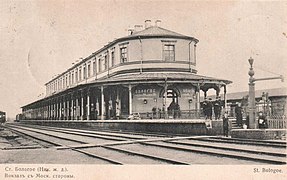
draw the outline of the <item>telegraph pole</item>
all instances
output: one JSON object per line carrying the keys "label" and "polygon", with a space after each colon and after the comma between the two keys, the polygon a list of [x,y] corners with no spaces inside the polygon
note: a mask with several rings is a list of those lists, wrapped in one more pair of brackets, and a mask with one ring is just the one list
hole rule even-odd
{"label": "telegraph pole", "polygon": [[281,75],[277,77],[261,78],[257,78],[257,79],[253,77],[255,73],[253,69],[253,65],[254,59],[253,60],[251,56],[248,60],[250,65],[249,71],[248,73],[250,77],[249,78],[249,97],[248,101],[249,111],[249,128],[252,129],[256,129],[257,127],[256,116],[256,112],[255,95],[255,81],[260,81],[276,79],[281,79],[282,83],[284,80],[284,79],[282,75]]}

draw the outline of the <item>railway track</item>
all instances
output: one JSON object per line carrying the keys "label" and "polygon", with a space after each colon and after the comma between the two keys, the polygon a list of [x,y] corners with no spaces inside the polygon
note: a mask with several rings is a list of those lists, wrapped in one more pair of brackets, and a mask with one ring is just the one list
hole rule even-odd
{"label": "railway track", "polygon": [[[183,165],[192,164],[200,164],[205,161],[220,160],[241,164],[242,163],[253,164],[286,164],[286,143],[282,142],[255,140],[247,140],[230,138],[214,137],[184,137],[180,136],[174,137],[161,135],[154,137],[149,134],[140,133],[134,134],[122,133],[116,132],[83,130],[77,129],[58,128],[54,127],[9,124],[5,126],[15,132],[48,144],[51,146],[43,146],[47,147],[55,146],[60,150],[70,149],[77,152],[84,154],[90,157],[100,159],[112,164],[179,164]],[[102,140],[95,144],[94,140]],[[184,154],[182,157],[180,154]]]}

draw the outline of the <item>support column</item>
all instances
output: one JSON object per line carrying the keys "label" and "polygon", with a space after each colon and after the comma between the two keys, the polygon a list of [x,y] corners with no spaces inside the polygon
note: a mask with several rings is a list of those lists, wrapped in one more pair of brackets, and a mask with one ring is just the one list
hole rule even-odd
{"label": "support column", "polygon": [[164,115],[166,120],[168,118],[167,107],[167,84],[166,80],[167,82],[167,78],[165,81],[165,85],[164,89],[165,93],[163,94],[165,94],[164,103],[164,108],[165,114]]}
{"label": "support column", "polygon": [[224,85],[224,108],[226,112],[227,108],[227,99],[226,94],[227,90],[226,89],[226,85]]}
{"label": "support column", "polygon": [[47,108],[47,118],[49,121],[50,117],[50,101],[48,101]]}
{"label": "support column", "polygon": [[71,113],[71,120],[74,120],[74,102],[73,95],[71,95],[71,105],[70,109]]}
{"label": "support column", "polygon": [[79,112],[80,108],[79,110],[79,100],[77,96],[76,99],[76,107],[75,105],[76,109],[75,115],[77,120],[79,120],[80,113]]}
{"label": "support column", "polygon": [[53,107],[54,105],[53,110],[53,119],[56,120],[56,101],[55,99],[54,103]]}
{"label": "support column", "polygon": [[59,107],[58,112],[59,110],[59,120],[63,119],[62,118],[63,111],[62,110],[62,104],[60,99]]}
{"label": "support column", "polygon": [[87,96],[87,120],[90,120],[90,96],[88,95],[90,95],[88,91]]}
{"label": "support column", "polygon": [[129,115],[131,115],[133,111],[132,110],[132,86],[130,85],[128,86],[129,90]]}
{"label": "support column", "polygon": [[116,110],[116,119],[119,119],[121,114],[120,113],[121,107],[120,106],[121,104],[119,96],[119,88],[117,88],[116,101],[116,108],[115,106]]}
{"label": "support column", "polygon": [[104,88],[105,87],[101,86],[101,120],[104,120],[104,107],[105,109],[104,105],[105,107],[104,102]]}
{"label": "support column", "polygon": [[67,111],[67,120],[70,120],[70,108],[69,97],[67,97],[67,109],[66,107]]}
{"label": "support column", "polygon": [[66,120],[67,114],[66,103],[66,99],[64,96],[63,101],[63,120]]}
{"label": "support column", "polygon": [[81,120],[85,119],[83,118],[84,114],[84,103],[83,92],[81,92],[81,116],[80,114]]}
{"label": "support column", "polygon": [[257,127],[256,118],[255,111],[256,113],[255,97],[255,84],[254,82],[250,82],[249,85],[249,128],[252,129],[256,129]]}
{"label": "support column", "polygon": [[59,111],[58,113],[59,108],[57,107],[59,106],[58,102],[59,104],[58,99],[56,99],[55,104],[55,112],[54,110],[55,114],[54,115],[55,119],[58,119],[58,117]]}
{"label": "support column", "polygon": [[197,113],[197,117],[200,118],[200,111],[201,113],[200,109],[201,111],[200,106],[200,88],[198,84],[198,88],[196,92],[196,105]]}

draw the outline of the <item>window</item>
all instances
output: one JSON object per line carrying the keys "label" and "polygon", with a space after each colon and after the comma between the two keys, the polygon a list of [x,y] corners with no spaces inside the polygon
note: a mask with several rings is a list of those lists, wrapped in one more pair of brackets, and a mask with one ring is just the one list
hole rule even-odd
{"label": "window", "polygon": [[120,62],[123,63],[127,62],[128,61],[127,56],[128,58],[127,53],[127,46],[124,46],[120,47]]}
{"label": "window", "polygon": [[102,70],[102,58],[100,56],[99,61],[99,72],[103,71]]}
{"label": "window", "polygon": [[69,72],[69,87],[71,84],[71,74]]}
{"label": "window", "polygon": [[65,84],[66,82],[66,87],[68,87],[68,76],[66,76],[66,81]]}
{"label": "window", "polygon": [[111,66],[113,67],[115,64],[115,54],[114,50],[112,51],[111,52]]}
{"label": "window", "polygon": [[81,81],[82,77],[81,75],[82,71],[81,73],[81,68],[80,66],[79,73],[79,81]]}
{"label": "window", "polygon": [[84,64],[83,71],[83,79],[86,79],[86,66]]}
{"label": "window", "polygon": [[171,44],[165,44],[163,48],[163,60],[166,61],[175,61],[175,45]]}
{"label": "window", "polygon": [[90,77],[90,70],[91,72],[90,64],[88,64],[87,69],[87,77]]}
{"label": "window", "polygon": [[108,68],[108,57],[107,53],[104,57],[103,62],[104,60],[103,64],[104,62],[104,70],[107,70]]}
{"label": "window", "polygon": [[93,75],[97,74],[96,73],[96,58],[93,62]]}
{"label": "window", "polygon": [[71,76],[72,74],[72,81],[71,79],[73,85],[74,83],[74,73],[72,72]]}
{"label": "window", "polygon": [[78,69],[76,69],[75,74],[76,82],[78,82]]}

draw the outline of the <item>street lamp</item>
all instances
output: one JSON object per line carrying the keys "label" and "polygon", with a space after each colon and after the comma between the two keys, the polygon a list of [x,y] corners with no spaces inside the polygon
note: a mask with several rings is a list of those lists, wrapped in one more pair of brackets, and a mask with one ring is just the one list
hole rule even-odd
{"label": "street lamp", "polygon": [[256,111],[255,98],[255,81],[261,81],[277,79],[281,79],[282,83],[284,80],[284,79],[282,75],[281,75],[277,77],[259,78],[255,78],[253,77],[255,73],[253,69],[253,65],[254,59],[253,60],[251,56],[248,60],[250,66],[248,74],[250,76],[249,79],[249,98],[248,102],[249,110],[249,128],[252,129],[256,129],[257,127],[256,118],[255,109]]}
{"label": "street lamp", "polygon": [[249,128],[252,129],[256,129],[256,126],[257,124],[255,120],[255,108],[256,110],[255,102],[255,82],[254,84],[255,78],[253,77],[255,73],[253,69],[253,65],[254,59],[253,60],[251,56],[248,60],[250,65],[249,71],[248,73],[250,77],[249,78],[249,104],[248,102],[249,110]]}

